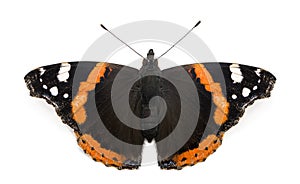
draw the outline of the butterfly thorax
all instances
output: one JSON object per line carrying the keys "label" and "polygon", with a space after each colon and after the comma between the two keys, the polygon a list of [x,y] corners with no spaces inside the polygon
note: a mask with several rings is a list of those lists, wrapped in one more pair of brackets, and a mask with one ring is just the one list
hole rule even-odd
{"label": "butterfly thorax", "polygon": [[143,61],[143,65],[140,70],[139,73],[141,90],[146,97],[149,97],[155,94],[157,95],[159,91],[161,75],[161,71],[159,67],[158,68],[158,63],[157,59],[154,59],[154,54],[153,49],[150,49],[147,55],[147,59],[144,59]]}

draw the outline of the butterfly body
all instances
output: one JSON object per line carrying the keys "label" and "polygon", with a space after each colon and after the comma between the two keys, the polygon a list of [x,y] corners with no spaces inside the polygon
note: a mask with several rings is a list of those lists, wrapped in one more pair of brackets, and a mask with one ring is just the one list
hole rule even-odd
{"label": "butterfly body", "polygon": [[28,73],[25,77],[25,81],[32,97],[43,98],[54,106],[61,119],[74,130],[79,146],[96,161],[100,161],[109,166],[114,166],[120,169],[134,169],[140,166],[144,141],[155,141],[157,148],[159,166],[164,169],[180,169],[185,166],[192,165],[203,161],[221,145],[224,133],[230,128],[235,125],[243,114],[246,107],[258,99],[269,97],[276,79],[271,73],[259,68],[243,65],[228,63],[198,63],[174,67],[164,70],[160,70],[157,59],[154,58],[154,51],[150,49],[141,69],[139,70],[126,66],[102,62],[70,62],[40,67]]}

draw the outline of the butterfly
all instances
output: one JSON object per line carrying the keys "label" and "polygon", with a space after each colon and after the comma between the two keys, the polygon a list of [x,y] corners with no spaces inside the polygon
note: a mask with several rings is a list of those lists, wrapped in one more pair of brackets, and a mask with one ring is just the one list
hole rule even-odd
{"label": "butterfly", "polygon": [[[25,77],[25,81],[31,96],[45,99],[48,103],[53,105],[57,113],[61,118],[63,122],[73,129],[80,147],[96,161],[102,162],[107,166],[114,166],[120,169],[137,169],[141,164],[141,155],[145,141],[155,141],[157,150],[159,166],[163,169],[178,169],[204,161],[210,155],[221,145],[224,133],[238,122],[244,113],[246,107],[252,104],[255,100],[269,97],[276,79],[270,72],[260,68],[232,63],[197,63],[173,67],[165,70],[160,70],[157,59],[154,59],[154,51],[150,49],[140,70],[127,66],[103,62],[67,62],[40,67],[28,73]],[[115,109],[123,112],[119,117]],[[123,123],[130,120],[129,124]]]}
{"label": "butterfly", "polygon": [[169,49],[160,56],[155,59],[153,49],[149,50],[146,59],[102,25],[100,26],[143,58],[142,67],[138,69],[128,66],[105,62],[66,62],[40,67],[29,72],[24,78],[31,96],[45,99],[48,103],[53,105],[64,123],[73,129],[79,145],[85,153],[89,154],[93,160],[102,162],[107,166],[113,166],[119,169],[136,169],[141,165],[143,146],[146,142],[155,142],[157,153],[158,166],[163,169],[181,169],[185,166],[189,166],[205,161],[208,156],[215,152],[222,142],[224,133],[238,122],[244,113],[247,106],[253,104],[255,100],[269,97],[276,80],[275,76],[261,68],[232,63],[197,63],[177,66],[161,70],[159,66],[159,59],[201,23],[198,21],[195,26],[191,29]]}

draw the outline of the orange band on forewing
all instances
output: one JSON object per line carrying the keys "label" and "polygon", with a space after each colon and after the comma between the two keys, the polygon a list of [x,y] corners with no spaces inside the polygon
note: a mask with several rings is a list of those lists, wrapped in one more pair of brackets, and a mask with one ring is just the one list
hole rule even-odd
{"label": "orange band on forewing", "polygon": [[76,120],[77,123],[81,124],[85,122],[86,120],[86,112],[84,108],[82,107],[80,107],[76,112],[75,114],[74,112],[73,119]]}
{"label": "orange band on forewing", "polygon": [[78,110],[79,109],[87,102],[87,96],[89,94],[85,91],[79,91],[71,103],[72,107],[72,112],[75,114]]}
{"label": "orange band on forewing", "polygon": [[206,69],[204,65],[200,64],[194,64],[193,66],[196,76],[196,77],[200,79],[200,83],[203,84],[206,90],[212,93],[213,101],[214,103],[217,107],[216,111],[214,113],[214,118],[215,122],[219,125],[221,125],[226,122],[228,113],[229,113],[229,104],[224,96],[223,96],[221,87],[219,83],[214,82],[214,81],[208,70]]}
{"label": "orange band on forewing", "polygon": [[86,81],[86,82],[93,83],[95,84],[100,82],[100,78],[103,77],[106,69],[105,67],[107,66],[107,63],[97,63],[97,64],[91,72],[88,77]]}
{"label": "orange band on forewing", "polygon": [[88,92],[94,90],[96,86],[96,84],[100,82],[101,77],[104,77],[104,74],[108,65],[107,63],[97,63],[95,67],[93,69],[88,76],[87,80],[80,83],[80,84],[77,95],[76,95],[71,103],[72,109],[73,119],[79,124],[81,124],[85,122],[87,117],[86,111],[84,108],[84,106],[87,101],[88,96]]}
{"label": "orange band on forewing", "polygon": [[100,143],[94,139],[91,135],[87,134],[85,134],[81,136],[78,134],[76,134],[78,141],[79,146],[96,161],[100,161],[104,163],[105,165],[109,166],[113,166],[122,167],[123,162],[127,159],[124,156],[112,151],[102,148]]}
{"label": "orange band on forewing", "polygon": [[187,165],[193,165],[199,162],[205,161],[206,158],[211,154],[215,152],[215,151],[221,144],[222,136],[224,135],[220,135],[220,137],[218,137],[215,135],[212,134],[208,136],[203,140],[199,143],[198,147],[188,151],[182,153],[178,155],[175,155],[172,159],[176,164],[179,168],[184,166]]}
{"label": "orange band on forewing", "polygon": [[216,123],[216,124],[220,125],[222,124],[228,119],[226,114],[223,113],[225,112],[222,112],[218,107],[215,111],[214,115],[214,119]]}
{"label": "orange band on forewing", "polygon": [[93,83],[84,82],[80,82],[79,90],[77,91],[82,92],[83,91],[84,92],[93,90],[95,88],[95,84]]}

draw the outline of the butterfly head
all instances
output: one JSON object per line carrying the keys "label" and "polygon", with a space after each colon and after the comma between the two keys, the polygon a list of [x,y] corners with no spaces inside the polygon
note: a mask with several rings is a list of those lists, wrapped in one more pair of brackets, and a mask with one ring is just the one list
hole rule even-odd
{"label": "butterfly head", "polygon": [[147,54],[147,58],[143,60],[143,67],[150,68],[148,69],[158,67],[158,64],[157,59],[154,58],[154,53],[153,49],[150,49]]}
{"label": "butterfly head", "polygon": [[153,61],[154,59],[154,53],[153,49],[150,49],[147,54],[147,57],[148,61]]}

